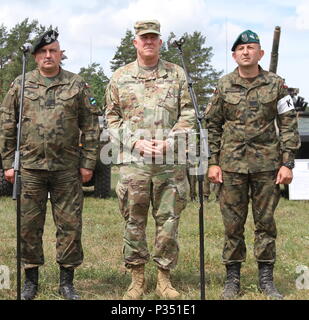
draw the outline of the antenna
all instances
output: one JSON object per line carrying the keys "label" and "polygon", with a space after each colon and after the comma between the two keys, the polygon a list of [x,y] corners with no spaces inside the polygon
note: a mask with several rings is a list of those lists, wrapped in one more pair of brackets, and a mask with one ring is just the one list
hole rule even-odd
{"label": "antenna", "polygon": [[226,69],[226,75],[228,72],[228,28],[227,23],[227,19],[225,16],[225,25],[226,41],[226,67],[225,71]]}
{"label": "antenna", "polygon": [[90,37],[90,65],[92,65],[92,37]]}

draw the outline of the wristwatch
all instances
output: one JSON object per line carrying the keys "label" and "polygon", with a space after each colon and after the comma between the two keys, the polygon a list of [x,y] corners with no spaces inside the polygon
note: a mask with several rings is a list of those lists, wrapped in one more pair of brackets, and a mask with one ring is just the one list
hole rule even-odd
{"label": "wristwatch", "polygon": [[284,166],[292,170],[295,166],[295,162],[293,161],[289,161],[281,164],[283,165],[281,166]]}

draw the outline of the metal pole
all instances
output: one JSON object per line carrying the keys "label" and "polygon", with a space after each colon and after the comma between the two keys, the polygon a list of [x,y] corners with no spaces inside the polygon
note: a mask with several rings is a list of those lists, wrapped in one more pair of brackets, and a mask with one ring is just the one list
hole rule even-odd
{"label": "metal pole", "polygon": [[188,85],[190,95],[194,108],[200,136],[200,152],[198,172],[199,199],[200,200],[199,219],[199,228],[200,250],[200,294],[201,300],[205,300],[205,276],[204,253],[204,216],[203,193],[203,184],[205,172],[203,162],[204,157],[202,157],[203,153],[208,149],[207,144],[207,138],[203,129],[201,121],[202,117],[199,112],[197,102],[196,96],[193,88],[193,84],[189,76],[184,60],[183,55],[182,46],[184,42],[184,38],[182,38],[178,41],[173,42],[176,44],[179,51],[183,67]]}
{"label": "metal pole", "polygon": [[14,171],[15,175],[14,179],[13,196],[12,195],[13,200],[16,200],[16,233],[17,235],[16,252],[17,266],[16,264],[17,272],[17,300],[21,300],[21,234],[21,188],[20,155],[20,147],[22,124],[22,119],[24,104],[24,96],[25,78],[27,59],[27,51],[24,51],[23,54],[22,79],[20,93],[18,125],[17,130],[17,142],[15,154],[14,167]]}

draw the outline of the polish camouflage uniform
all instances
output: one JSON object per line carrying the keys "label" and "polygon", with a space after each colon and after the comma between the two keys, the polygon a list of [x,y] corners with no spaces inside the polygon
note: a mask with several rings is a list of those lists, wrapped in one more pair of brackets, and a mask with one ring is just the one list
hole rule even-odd
{"label": "polish camouflage uniform", "polygon": [[[188,188],[185,165],[168,164],[164,161],[162,164],[148,163],[143,157],[135,158],[133,162],[127,161],[130,157],[123,154],[121,160],[120,179],[116,188],[121,212],[125,220],[124,247],[124,259],[127,267],[144,264],[150,259],[147,246],[145,229],[146,229],[148,210],[151,201],[152,207],[152,214],[156,222],[156,232],[153,259],[160,268],[168,270],[176,266],[179,251],[177,237],[180,214],[185,207]],[[151,138],[156,136],[156,130],[167,129],[166,139],[172,142],[175,134],[187,132],[194,127],[195,115],[191,103],[184,72],[182,68],[174,64],[160,60],[157,69],[149,73],[140,68],[137,61],[120,68],[113,74],[106,93],[106,116],[110,129],[119,129],[119,139],[121,140],[123,153],[130,153],[133,145],[140,137],[137,130],[146,129]]]}
{"label": "polish camouflage uniform", "polygon": [[[57,227],[57,262],[64,267],[75,267],[81,264],[83,259],[83,252],[81,242],[83,196],[79,168],[94,169],[96,161],[97,147],[99,136],[97,109],[90,96],[86,84],[80,76],[64,70],[50,83],[46,84],[46,78],[42,77],[37,69],[26,74],[25,82],[24,109],[22,117],[21,160],[22,185],[21,204],[21,216],[22,220],[21,233],[22,250],[21,255],[23,264],[26,269],[44,264],[42,240],[46,211],[46,205],[49,191],[54,221]],[[4,169],[11,169],[14,159],[16,145],[17,125],[19,106],[19,95],[22,77],[18,77],[13,83],[2,104],[0,115],[0,151],[2,156]],[[81,131],[82,148],[79,147]]]}
{"label": "polish camouflage uniform", "polygon": [[[219,165],[223,172],[223,182],[220,193],[220,203],[225,229],[225,240],[223,252],[223,263],[228,264],[245,261],[246,255],[246,249],[244,237],[244,227],[248,211],[249,195],[249,187],[251,194],[253,215],[256,229],[254,251],[257,262],[274,263],[276,254],[275,249],[275,241],[277,234],[274,218],[274,212],[280,197],[280,188],[275,183],[278,170],[283,163],[294,160],[295,154],[300,145],[295,109],[282,79],[274,74],[260,69],[260,73],[254,81],[249,81],[240,77],[237,69],[219,80],[218,87],[206,111],[209,134],[209,143],[211,154],[209,165]],[[279,129],[279,135],[276,135],[275,118]]]}
{"label": "polish camouflage uniform", "polygon": [[[215,184],[211,183],[210,182],[208,178],[208,169],[204,177],[203,184],[203,195],[206,201],[207,200],[208,200],[212,192],[213,192],[216,200],[217,201],[219,194],[220,185]],[[190,174],[190,170],[193,168],[189,163],[187,166],[187,175],[189,183],[190,189],[190,197],[192,201],[197,200],[198,198],[197,190],[198,188],[198,182],[197,175],[194,175]]]}

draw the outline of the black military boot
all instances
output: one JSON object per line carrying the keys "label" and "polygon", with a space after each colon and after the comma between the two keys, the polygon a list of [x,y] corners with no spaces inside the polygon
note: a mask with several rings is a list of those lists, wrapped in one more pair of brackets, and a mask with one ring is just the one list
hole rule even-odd
{"label": "black military boot", "polygon": [[259,262],[258,264],[259,272],[259,290],[267,296],[275,299],[282,300],[284,296],[280,294],[276,288],[273,281],[273,272],[274,264],[270,263],[263,263]]}
{"label": "black military boot", "polygon": [[227,264],[226,266],[226,270],[227,274],[222,297],[225,300],[227,300],[236,298],[240,291],[240,275],[241,263],[234,263],[232,264]]}
{"label": "black military boot", "polygon": [[74,273],[74,269],[72,268],[66,268],[61,266],[60,269],[60,279],[59,294],[63,296],[65,299],[70,300],[79,300],[80,298],[78,294],[77,294],[73,285]]}
{"label": "black military boot", "polygon": [[38,267],[33,268],[25,269],[25,279],[24,286],[21,293],[21,299],[24,300],[32,300],[36,296],[38,289],[38,275],[39,275],[38,271]]}

